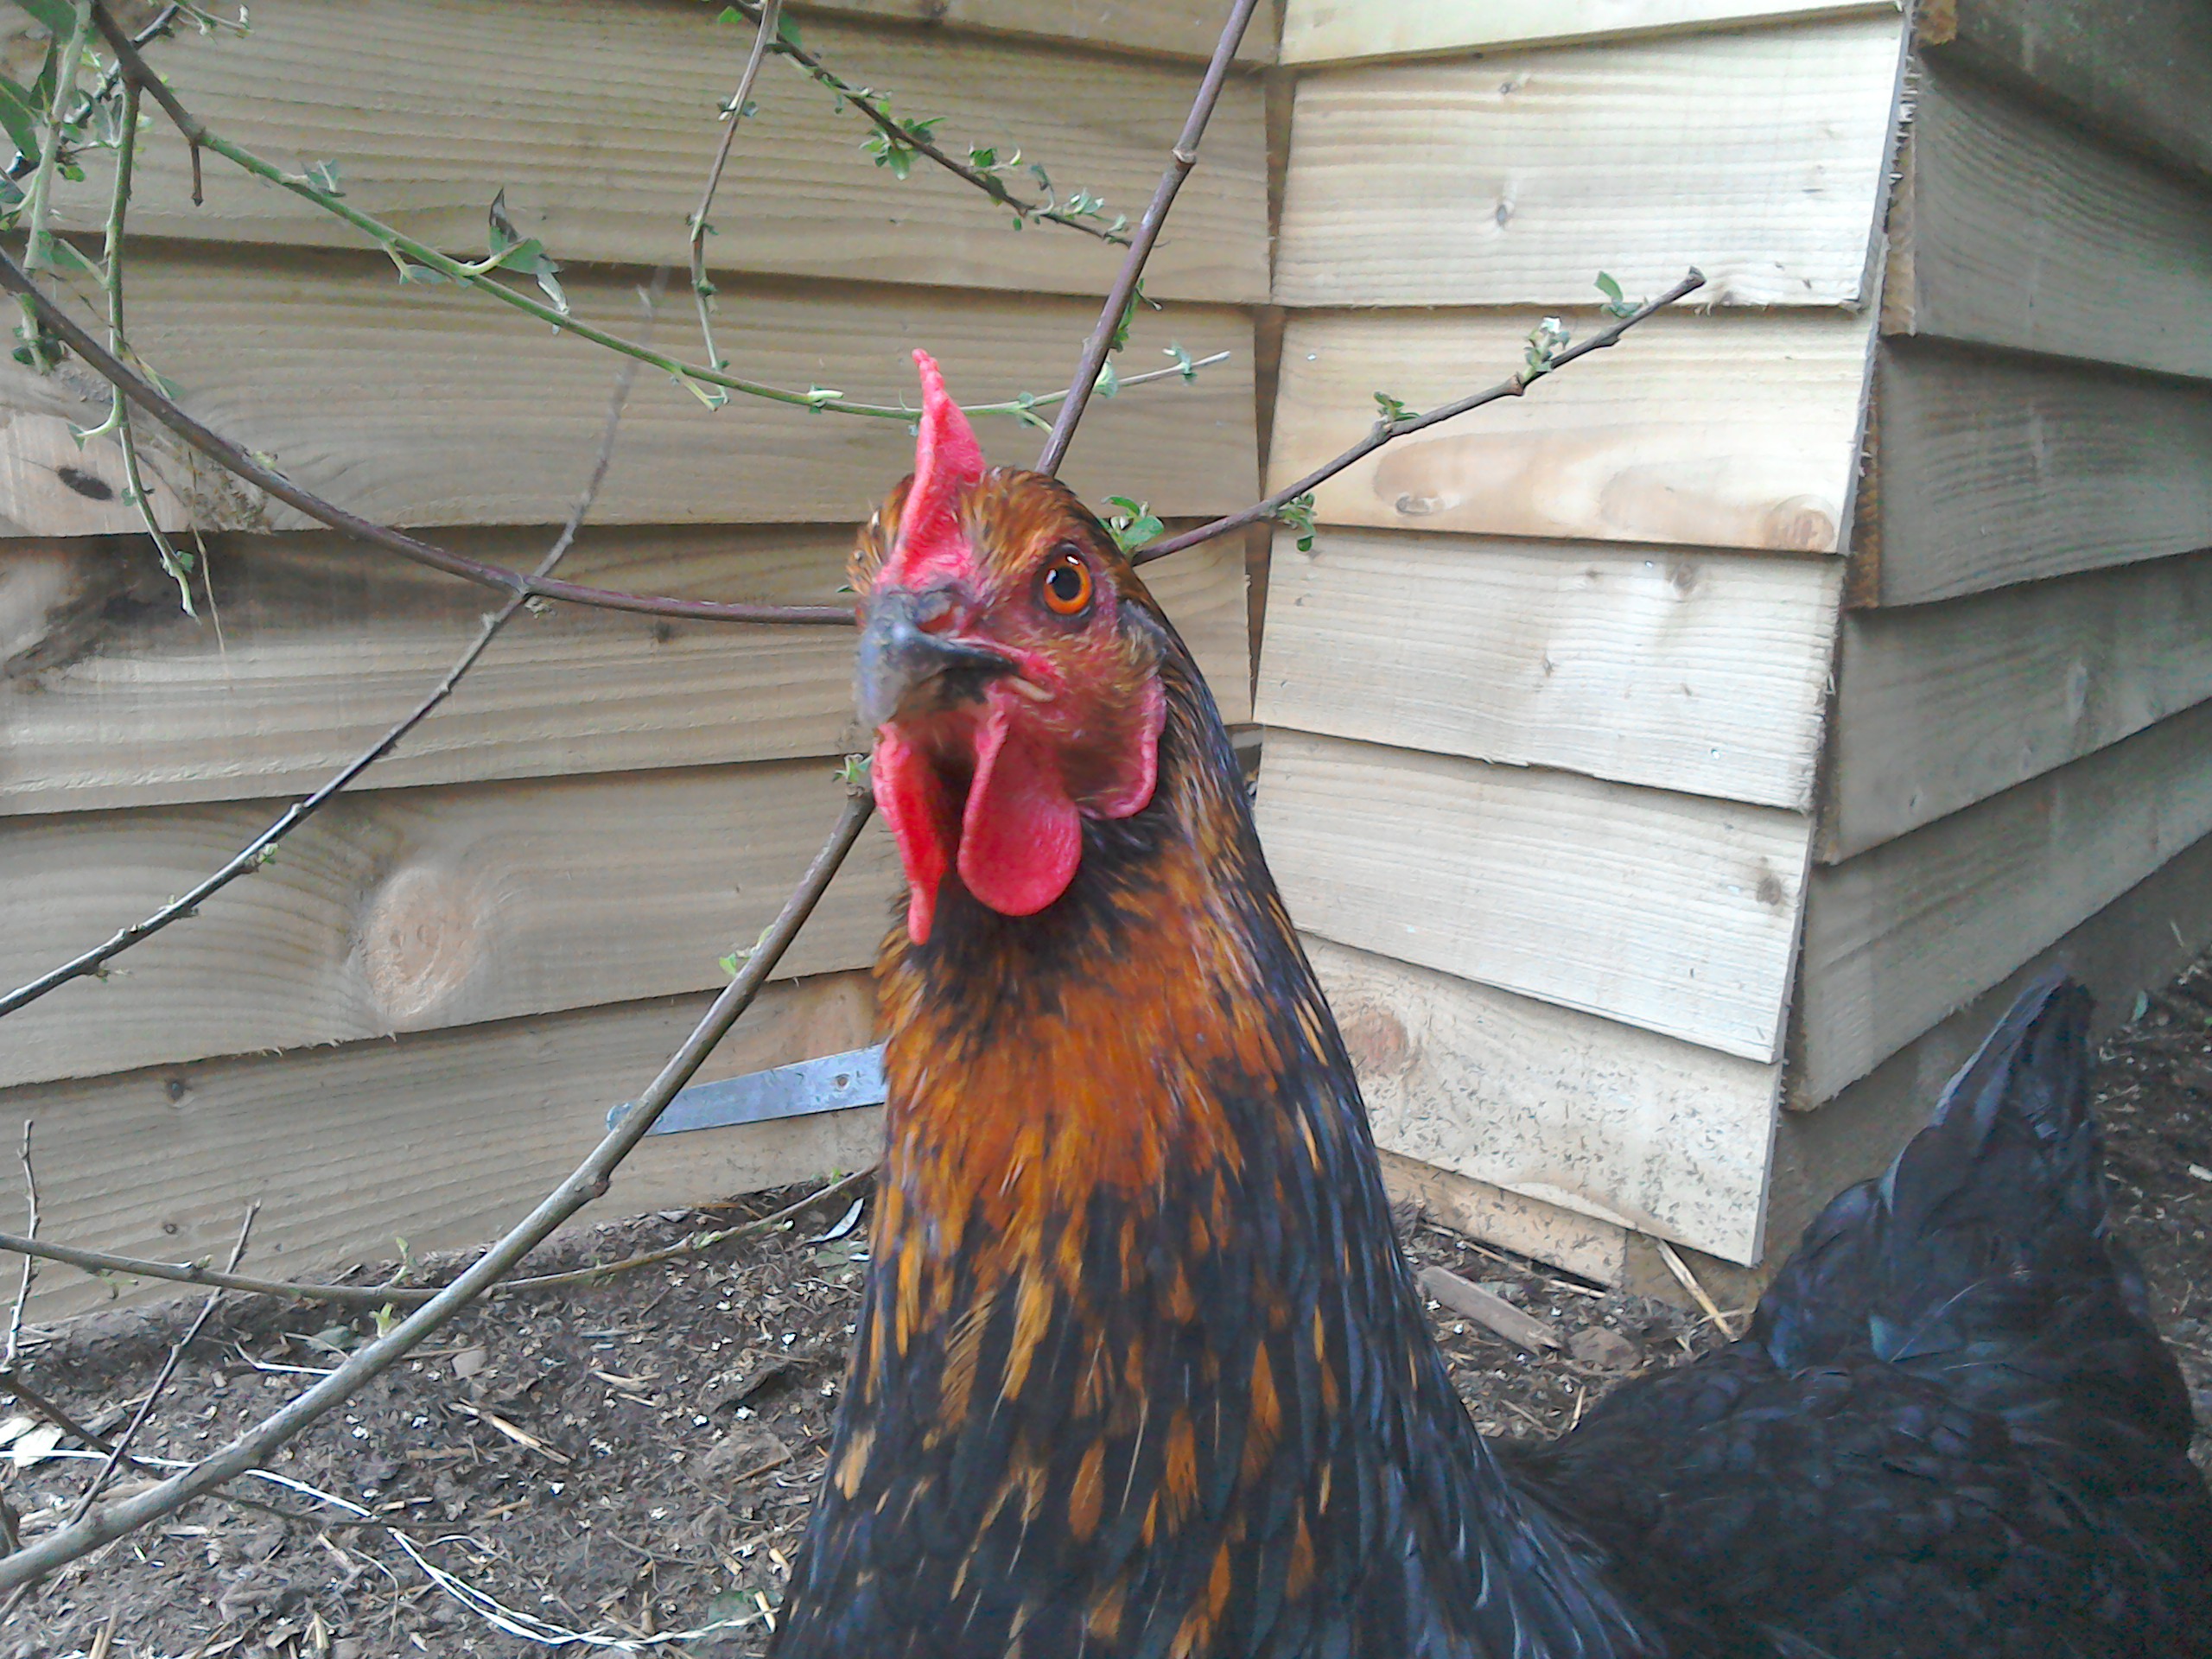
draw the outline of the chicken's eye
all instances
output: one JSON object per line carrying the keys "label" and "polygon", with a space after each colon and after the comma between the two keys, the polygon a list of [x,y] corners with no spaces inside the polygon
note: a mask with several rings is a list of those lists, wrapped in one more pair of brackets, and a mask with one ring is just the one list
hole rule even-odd
{"label": "chicken's eye", "polygon": [[1071,617],[1081,613],[1089,607],[1095,590],[1089,566],[1072,550],[1059,552],[1045,565],[1040,578],[1041,598],[1046,608],[1058,616]]}

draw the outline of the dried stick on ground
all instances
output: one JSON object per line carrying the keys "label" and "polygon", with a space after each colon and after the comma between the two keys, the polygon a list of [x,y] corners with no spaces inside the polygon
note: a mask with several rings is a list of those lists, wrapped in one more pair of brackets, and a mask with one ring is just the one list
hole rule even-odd
{"label": "dried stick on ground", "polygon": [[1523,395],[1535,381],[1596,352],[1608,348],[1635,326],[1703,286],[1706,278],[1694,267],[1672,288],[1585,340],[1548,356],[1492,386],[1426,413],[1381,421],[1357,444],[1299,480],[1243,510],[1194,529],[1151,542],[1132,556],[1132,563],[1142,564],[1262,520],[1276,518],[1282,510],[1366,455],[1399,438],[1450,420],[1491,403]]}
{"label": "dried stick on ground", "polygon": [[270,1453],[397,1363],[429,1336],[470,1306],[557,1227],[607,1189],[613,1173],[756,996],[811,912],[872,812],[873,801],[864,790],[855,790],[821,851],[749,960],[638,1101],[570,1176],[462,1274],[392,1330],[361,1348],[327,1377],[206,1459],[152,1489],[118,1501],[0,1559],[0,1591],[11,1591],[165,1516],[254,1468]]}
{"label": "dried stick on ground", "polygon": [[747,118],[752,91],[781,17],[782,0],[765,0],[756,20],[755,37],[743,73],[724,113],[725,126],[696,210],[692,214],[690,242],[691,284],[709,365],[717,370],[728,365],[716,349],[713,334],[710,302],[714,289],[706,274],[705,238],[713,232],[708,218],[740,127]]}
{"label": "dried stick on ground", "polygon": [[1166,169],[1145,211],[1095,327],[1086,343],[1035,469],[1049,474],[1058,473],[1127,314],[1135,303],[1142,271],[1181,185],[1196,164],[1199,143],[1258,0],[1236,0]]}
{"label": "dried stick on ground", "polygon": [[[110,960],[175,922],[196,914],[200,905],[241,876],[258,870],[280,842],[393,748],[448,697],[506,624],[529,602],[530,594],[519,591],[488,618],[453,667],[420,703],[315,791],[296,804],[215,873],[149,916],[117,931],[110,938],[0,998],[0,1017],[13,1013],[73,980],[101,972]],[[636,365],[625,364],[620,372],[594,462],[583,492],[553,544],[528,580],[535,582],[546,578],[568,552],[599,493],[610,467],[622,415],[635,377]],[[664,270],[656,277],[649,303],[657,302],[666,276]]]}
{"label": "dried stick on ground", "polygon": [[[236,1292],[360,1308],[421,1306],[436,1297],[444,1287],[335,1284],[267,1280],[193,1263],[166,1263],[0,1233],[0,1250],[77,1267],[92,1273],[112,1273],[182,1284],[219,1287]],[[843,1177],[768,1216],[690,1236],[680,1243],[575,1269],[501,1281],[491,1294],[501,1297],[593,1286],[634,1270],[698,1255],[721,1244],[774,1230],[804,1211],[852,1191],[874,1173],[865,1169]],[[6,1374],[0,1371],[0,1388],[8,1387]]]}

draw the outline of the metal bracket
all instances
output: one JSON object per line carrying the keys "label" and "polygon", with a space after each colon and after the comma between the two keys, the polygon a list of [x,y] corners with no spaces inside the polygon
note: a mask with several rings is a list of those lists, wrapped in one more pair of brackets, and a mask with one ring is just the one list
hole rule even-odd
{"label": "metal bracket", "polygon": [[[679,1091],[648,1133],[655,1135],[744,1124],[883,1104],[887,1096],[880,1044],[870,1047],[795,1063],[718,1082],[692,1085]],[[636,1103],[626,1103],[610,1109],[607,1122],[611,1130]]]}

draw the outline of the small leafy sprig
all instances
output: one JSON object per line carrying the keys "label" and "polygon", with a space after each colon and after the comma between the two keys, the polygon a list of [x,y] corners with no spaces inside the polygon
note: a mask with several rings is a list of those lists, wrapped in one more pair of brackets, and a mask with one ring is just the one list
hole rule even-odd
{"label": "small leafy sprig", "polygon": [[1570,332],[1557,316],[1547,316],[1541,321],[1528,336],[1525,356],[1524,380],[1531,381],[1548,372],[1556,359],[1572,343]]}
{"label": "small leafy sprig", "polygon": [[1605,297],[1605,302],[1600,308],[1605,315],[1618,318],[1624,318],[1634,315],[1641,307],[1643,302],[1626,300],[1620,283],[1608,273],[1601,270],[1596,276],[1595,285]]}
{"label": "small leafy sprig", "polygon": [[1274,517],[1294,534],[1296,550],[1302,553],[1311,553],[1315,541],[1315,493],[1310,490],[1283,503],[1274,510]]}
{"label": "small leafy sprig", "polygon": [[1126,555],[1133,552],[1164,533],[1163,521],[1151,512],[1147,502],[1140,502],[1127,496],[1107,497],[1109,505],[1120,510],[1103,521],[1120,550]]}

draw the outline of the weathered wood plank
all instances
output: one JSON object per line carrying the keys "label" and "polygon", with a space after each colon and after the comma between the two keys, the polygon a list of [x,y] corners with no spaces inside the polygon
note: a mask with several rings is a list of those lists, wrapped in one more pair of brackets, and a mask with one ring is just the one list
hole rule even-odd
{"label": "weathered wood plank", "polygon": [[2200,705],[2120,742],[1840,864],[1814,871],[1807,904],[1795,1096],[1809,1103],[1827,1099],[2212,830],[2212,706]]}
{"label": "weathered wood plank", "polygon": [[[717,24],[715,6],[560,0],[276,0],[255,7],[246,37],[185,31],[154,54],[193,110],[219,132],[286,166],[333,162],[351,205],[457,255],[485,252],[487,204],[502,190],[513,223],[564,262],[687,265],[689,221],[721,136],[715,111],[730,95],[751,44],[751,25]],[[1052,226],[1015,232],[1010,213],[927,162],[902,182],[861,149],[870,126],[790,65],[771,60],[755,86],[759,117],[734,147],[713,211],[708,255],[715,270],[1095,295],[1109,285],[1122,250]],[[1185,117],[1197,76],[1192,67],[976,36],[808,19],[805,44],[855,84],[885,89],[900,116],[943,116],[940,140],[957,156],[976,143],[1046,167],[1064,198],[1084,188],[1135,220]],[[1154,297],[1261,302],[1268,297],[1265,102],[1256,78],[1236,77],[1226,88],[1147,284]],[[194,207],[185,144],[166,126],[149,129],[136,176],[133,231],[196,240],[360,248],[358,230],[213,156],[207,158],[205,206]],[[103,224],[111,171],[96,164],[61,194],[61,225],[91,232]],[[1035,198],[1035,180],[1021,173],[1014,188]]]}
{"label": "weathered wood plank", "polygon": [[[136,1066],[440,1027],[717,986],[728,978],[717,959],[751,945],[829,830],[843,798],[826,760],[540,782],[374,791],[340,797],[283,844],[271,863],[118,962],[107,981],[78,981],[10,1018],[0,1084],[100,1074]],[[0,981],[18,984],[160,906],[222,862],[282,809],[267,801],[0,822]],[[866,836],[785,963],[788,976],[849,969],[870,962],[886,927],[897,876],[887,836]]]}
{"label": "weathered wood plank", "polygon": [[[1227,16],[1227,8],[1193,7],[1184,0],[803,0],[798,10],[880,17],[926,25],[1073,41],[1126,51],[1206,60],[1211,58]],[[1274,29],[1265,7],[1255,16],[1237,52],[1240,63],[1271,62],[1275,54]],[[927,32],[930,38],[942,38],[934,27]]]}
{"label": "weathered wood plank", "polygon": [[1929,67],[1921,75],[1904,168],[1911,200],[1910,257],[1892,263],[1884,291],[1884,329],[2152,369],[2169,374],[2212,377],[2212,333],[2202,321],[2212,307],[2212,179],[2190,184],[1968,77]]}
{"label": "weathered wood plank", "polygon": [[1620,1227],[1497,1188],[1463,1175],[1383,1148],[1380,1155],[1386,1190],[1395,1204],[1413,1204],[1452,1230],[1558,1267],[1602,1284],[1620,1285],[1626,1273],[1631,1236]]}
{"label": "weathered wood plank", "polygon": [[1929,607],[1850,613],[1843,625],[1818,855],[1834,863],[2114,742],[2212,696],[2212,551],[2176,559],[2011,588]]}
{"label": "weathered wood plank", "polygon": [[2212,545],[2212,391],[2127,372],[1891,340],[1882,342],[1877,378],[1879,556],[1853,597],[1883,605],[1915,604],[2064,574],[2164,556]]}
{"label": "weathered wood plank", "polygon": [[[296,482],[379,522],[429,525],[557,523],[566,517],[598,450],[616,359],[483,297],[399,283],[380,257],[264,250],[170,247],[132,262],[133,340],[203,420],[276,462]],[[888,405],[916,398],[911,350],[923,345],[939,355],[955,393],[973,403],[1060,387],[1096,314],[1093,302],[881,287],[758,284],[729,296],[718,339],[740,371],[786,387],[823,384]],[[906,423],[824,415],[741,397],[715,412],[665,377],[639,379],[594,521],[601,524],[855,522],[912,465],[912,442]],[[1229,308],[1173,306],[1140,315],[1125,363],[1157,367],[1171,339],[1198,354],[1228,349],[1234,358],[1198,377],[1124,393],[1087,415],[1065,474],[1089,499],[1132,493],[1166,515],[1212,515],[1252,499],[1255,454],[1249,318]],[[571,273],[567,285],[576,315],[625,334],[640,327],[634,284],[613,275]],[[991,417],[979,433],[993,461],[1033,464],[1037,435],[1011,417]],[[307,528],[292,510],[215,506],[205,528]],[[181,486],[181,466],[170,461],[162,475]]]}
{"label": "weathered wood plank", "polygon": [[1556,766],[1601,778],[1802,810],[1810,807],[1841,575],[1834,560],[1760,560],[1681,550],[1648,555],[1598,544],[1542,544],[1329,529],[1302,555],[1287,533],[1275,543],[1256,718],[1263,723],[1508,764]]}
{"label": "weathered wood plank", "polygon": [[1918,30],[1923,44],[1939,57],[1961,56],[2138,145],[2212,175],[2212,116],[2203,92],[2212,73],[2212,13],[2196,0],[1935,0],[1919,9]]}
{"label": "weathered wood plank", "polygon": [[1285,64],[1305,64],[1521,46],[1726,27],[1738,23],[1861,15],[1897,16],[1898,7],[1890,0],[1487,0],[1478,5],[1461,0],[1287,0],[1280,56]]}
{"label": "weathered wood plank", "polygon": [[1891,139],[1904,38],[1894,11],[1799,28],[1317,73],[1300,81],[1275,270],[1276,301],[1286,305],[1589,304],[1597,272],[1607,270],[1632,295],[1662,291],[1694,264],[1709,279],[1700,302],[1789,306],[1854,304],[1864,292]]}
{"label": "weathered wood plank", "polygon": [[1267,740],[1259,799],[1260,831],[1291,912],[1301,926],[1337,942],[1764,1062],[1777,1058],[1809,834],[1809,819],[1798,814],[1272,729]]}
{"label": "weathered wood plank", "polygon": [[[0,1092],[0,1121],[11,1136],[31,1117],[48,1231],[65,1241],[162,1262],[219,1255],[246,1205],[259,1201],[256,1255],[278,1274],[307,1277],[349,1262],[389,1258],[397,1235],[418,1252],[481,1244],[505,1229],[579,1163],[604,1132],[607,1109],[640,1092],[704,1010],[705,998],[690,997],[607,1007],[382,1041],[154,1069]],[[704,1201],[868,1165],[878,1154],[880,1112],[871,1109],[645,1140],[615,1174],[609,1193],[581,1213],[583,1223]],[[770,986],[698,1074],[708,1082],[869,1042],[874,1007],[869,976],[853,972]],[[33,1319],[54,1319],[106,1304],[111,1288],[69,1268],[48,1268],[29,1306]],[[150,1281],[124,1288],[126,1301],[176,1294],[176,1287]]]}
{"label": "weathered wood plank", "polygon": [[[139,543],[0,547],[0,815],[253,797],[316,786],[417,702],[452,664],[490,601],[480,589],[321,533],[209,539],[223,630],[180,613],[175,589]],[[448,702],[361,781],[368,788],[817,756],[863,747],[851,724],[851,634],[830,628],[734,628],[563,607],[515,621]],[[579,579],[635,590],[836,604],[849,531],[822,529],[588,531],[563,569]],[[1243,547],[1234,540],[1201,545],[1146,571],[1207,674],[1228,721],[1249,718]],[[488,531],[453,534],[454,543],[513,567],[534,563],[550,531]]]}
{"label": "weathered wood plank", "polygon": [[1308,948],[1357,1069],[1378,1143],[1393,1151],[1586,1217],[1673,1239],[1747,1264],[1758,1260],[1780,1069],[1315,939]]}
{"label": "weathered wood plank", "polygon": [[[1772,313],[1754,316],[1659,316],[1641,326],[1618,346],[1536,385],[1527,393],[1382,449],[1335,477],[1317,492],[1318,516],[1333,524],[1548,537],[1834,552],[1851,506],[1872,317]],[[1287,331],[1268,474],[1274,485],[1287,484],[1361,438],[1373,423],[1376,391],[1391,392],[1415,409],[1433,407],[1495,383],[1522,366],[1533,314],[1433,312],[1294,315]],[[1569,319],[1578,336],[1600,326],[1592,313]]]}

